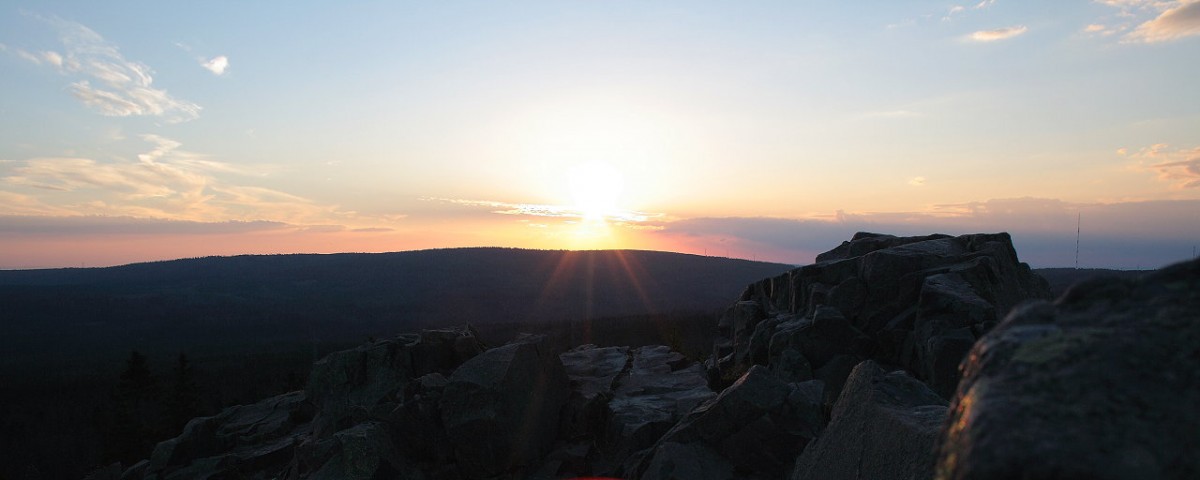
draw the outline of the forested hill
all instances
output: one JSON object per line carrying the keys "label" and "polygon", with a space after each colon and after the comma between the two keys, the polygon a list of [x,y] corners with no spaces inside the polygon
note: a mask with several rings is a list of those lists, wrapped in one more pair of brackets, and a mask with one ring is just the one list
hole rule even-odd
{"label": "forested hill", "polygon": [[547,316],[608,315],[703,309],[721,306],[750,282],[788,270],[788,265],[664,252],[619,250],[593,251],[550,251],[495,248],[462,248],[374,254],[332,254],[252,255],[187,259],[126,265],[115,267],[0,271],[0,287],[31,287],[124,294],[182,293],[240,298],[283,299],[318,304],[318,299],[367,307],[382,303],[391,307],[432,306],[437,308],[398,312],[419,320],[438,321],[450,316],[461,322],[465,310],[476,310],[478,323]]}
{"label": "forested hill", "polygon": [[8,362],[40,351],[49,338],[57,346],[93,350],[103,345],[120,349],[157,347],[174,348],[211,339],[225,345],[336,338],[359,340],[367,334],[386,335],[423,326],[569,320],[683,311],[704,311],[723,307],[751,282],[786,271],[788,265],[653,251],[545,251],[495,248],[464,248],[376,254],[280,255],[195,258],[103,268],[0,271],[0,333],[9,337]]}

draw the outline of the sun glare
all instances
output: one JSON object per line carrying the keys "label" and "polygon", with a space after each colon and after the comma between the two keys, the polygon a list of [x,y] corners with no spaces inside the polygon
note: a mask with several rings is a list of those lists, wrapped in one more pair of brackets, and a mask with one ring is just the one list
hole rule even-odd
{"label": "sun glare", "polygon": [[594,162],[580,165],[573,168],[570,172],[568,181],[574,207],[578,209],[586,220],[602,220],[611,215],[617,210],[619,197],[623,188],[623,179],[620,173],[610,165],[604,163]]}

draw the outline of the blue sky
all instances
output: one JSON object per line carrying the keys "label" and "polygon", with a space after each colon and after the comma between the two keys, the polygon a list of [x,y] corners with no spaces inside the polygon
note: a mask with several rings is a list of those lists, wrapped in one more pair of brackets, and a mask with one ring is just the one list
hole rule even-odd
{"label": "blue sky", "polygon": [[9,2],[0,18],[0,268],[96,265],[215,254],[402,250],[448,246],[498,245],[540,248],[651,248],[803,263],[860,229],[902,233],[1011,231],[1024,258],[1040,266],[1073,265],[1076,220],[1083,217],[1082,265],[1104,267],[1154,267],[1188,257],[1200,234],[1200,34],[1200,1],[1130,1],[996,2],[433,2],[115,4],[91,2]]}

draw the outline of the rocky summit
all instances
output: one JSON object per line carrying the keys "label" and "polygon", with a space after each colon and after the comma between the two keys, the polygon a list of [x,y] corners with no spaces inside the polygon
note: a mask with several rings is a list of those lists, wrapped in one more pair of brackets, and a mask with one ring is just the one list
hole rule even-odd
{"label": "rocky summit", "polygon": [[1018,260],[1008,234],[938,235],[907,237],[861,233],[834,249],[817,256],[817,262],[753,284],[721,318],[718,326],[720,336],[707,367],[718,386],[733,381],[754,365],[769,365],[774,372],[791,382],[817,378],[827,383],[826,402],[832,404],[852,367],[866,358],[905,368],[946,398],[951,395],[958,380],[957,366],[974,342],[1023,300],[1049,298],[1049,285]]}
{"label": "rocky summit", "polygon": [[527,335],[489,349],[470,327],[422,331],[337,352],[316,363],[306,389],[190,421],[180,436],[160,443],[151,458],[130,466],[113,465],[93,472],[93,479],[553,479],[600,476],[634,479],[811,479],[1200,478],[1200,372],[1200,262],[1177,265],[1141,280],[1096,280],[1076,286],[1050,304],[1046,283],[1020,263],[1007,234],[905,237],[860,233],[811,264],[753,284],[715,321],[720,335],[706,364],[662,346],[629,347],[585,345],[557,352],[543,336]]}

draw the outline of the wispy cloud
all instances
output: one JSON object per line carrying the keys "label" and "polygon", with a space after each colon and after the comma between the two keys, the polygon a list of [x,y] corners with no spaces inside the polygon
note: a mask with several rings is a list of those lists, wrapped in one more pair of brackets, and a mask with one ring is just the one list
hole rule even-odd
{"label": "wispy cloud", "polygon": [[1120,33],[1128,29],[1127,26],[1120,25],[1112,26],[1105,24],[1090,24],[1081,29],[1082,33],[1094,36],[1098,35],[1101,36],[1109,36]]}
{"label": "wispy cloud", "polygon": [[0,215],[33,214],[59,214],[151,217],[206,222],[237,220],[241,221],[270,220],[300,225],[323,224],[341,221],[366,227],[383,223],[388,219],[366,217],[278,190],[247,184],[246,180],[265,175],[275,170],[270,166],[241,166],[218,161],[201,154],[182,150],[180,142],[155,135],[144,135],[140,138],[151,146],[134,159],[101,161],[80,157],[42,157],[8,163],[0,183],[9,187],[0,208]]}
{"label": "wispy cloud", "polygon": [[53,51],[48,51],[32,52],[21,48],[13,47],[9,47],[0,43],[0,51],[7,51],[11,52],[18,57],[37,65],[50,65],[58,68],[62,68],[64,60],[60,53]]}
{"label": "wispy cloud", "polygon": [[1085,27],[1084,32],[1106,36],[1121,34],[1121,41],[1125,43],[1157,43],[1173,41],[1192,36],[1200,35],[1200,0],[1095,0],[1096,2],[1119,9],[1114,15],[1094,24]]}
{"label": "wispy cloud", "polygon": [[[539,217],[573,219],[583,219],[589,217],[589,213],[575,207],[559,205],[513,203],[483,200],[455,199],[427,197],[422,200],[446,203],[467,207],[485,208],[494,214]],[[604,219],[613,223],[630,225],[641,224],[662,218],[662,214],[625,210],[614,210],[604,213]]]}
{"label": "wispy cloud", "polygon": [[66,75],[85,77],[70,83],[69,90],[72,95],[94,111],[107,116],[159,116],[170,122],[182,122],[197,118],[201,109],[200,105],[173,97],[167,91],[153,86],[152,70],[144,64],[126,59],[117,46],[106,40],[99,34],[84,25],[56,17],[36,17],[57,30],[64,53],[52,51],[31,52],[18,48],[7,48],[19,57],[38,65],[49,65]]}
{"label": "wispy cloud", "polygon": [[279,230],[293,228],[285,223],[262,221],[239,221],[205,222],[148,218],[139,218],[127,216],[77,216],[3,215],[0,222],[0,235],[109,235],[113,234],[126,235],[188,235],[233,234]]}
{"label": "wispy cloud", "polygon": [[949,8],[946,13],[942,18],[943,21],[949,21],[953,20],[956,15],[960,15],[966,11],[966,7],[961,5],[954,5]]}
{"label": "wispy cloud", "polygon": [[908,182],[909,185],[917,187],[923,187],[926,183],[926,178],[922,176],[918,176],[910,179]]}
{"label": "wispy cloud", "polygon": [[207,60],[202,60],[200,65],[214,74],[220,76],[225,74],[229,66],[229,61],[227,57],[223,55],[220,55]]}
{"label": "wispy cloud", "polygon": [[947,22],[953,20],[957,17],[966,13],[970,10],[978,10],[985,9],[991,6],[995,3],[995,0],[982,0],[969,7],[966,5],[954,5],[950,6],[942,17],[942,20]]}
{"label": "wispy cloud", "polygon": [[10,215],[38,215],[53,216],[70,215],[74,213],[71,210],[47,204],[39,200],[35,196],[0,190],[0,205],[3,205],[3,214]]}
{"label": "wispy cloud", "polygon": [[1019,25],[1007,27],[987,30],[982,30],[971,33],[967,38],[970,40],[978,42],[992,42],[1014,38],[1027,32],[1028,28],[1026,26]]}
{"label": "wispy cloud", "polygon": [[1129,156],[1138,162],[1137,166],[1142,170],[1156,172],[1160,179],[1173,183],[1176,188],[1189,189],[1200,188],[1200,147],[1189,149],[1172,149],[1166,144],[1158,144],[1143,148]]}
{"label": "wispy cloud", "polygon": [[1171,8],[1167,9],[1153,19],[1140,24],[1135,30],[1126,35],[1125,39],[1132,42],[1153,43],[1172,41],[1188,37],[1200,35],[1200,0],[1189,0],[1180,2]]}

